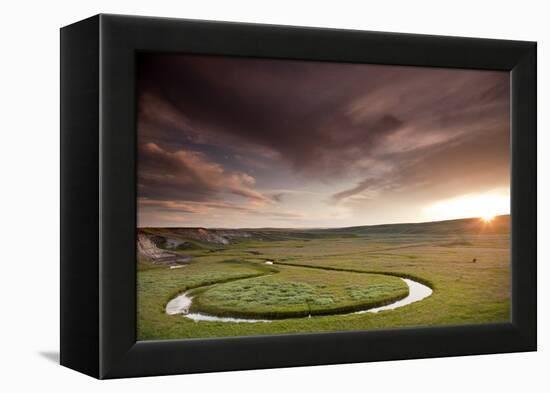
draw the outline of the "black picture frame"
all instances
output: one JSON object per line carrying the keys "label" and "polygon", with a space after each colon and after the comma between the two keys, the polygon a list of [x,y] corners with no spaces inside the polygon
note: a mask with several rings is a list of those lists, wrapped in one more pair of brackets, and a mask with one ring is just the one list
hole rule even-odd
{"label": "black picture frame", "polygon": [[[61,29],[61,364],[97,378],[110,378],[343,363],[527,351],[535,351],[537,347],[536,249],[536,42],[531,42],[357,31],[128,16],[101,14]],[[503,70],[511,72],[511,134],[512,320],[505,324],[476,325],[307,334],[136,342],[136,133],[135,58],[137,52],[169,52],[440,67]]]}

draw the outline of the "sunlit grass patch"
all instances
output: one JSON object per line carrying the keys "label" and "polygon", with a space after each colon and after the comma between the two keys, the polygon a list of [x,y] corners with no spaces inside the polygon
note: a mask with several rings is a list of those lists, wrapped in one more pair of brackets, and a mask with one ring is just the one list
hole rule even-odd
{"label": "sunlit grass patch", "polygon": [[254,318],[292,318],[313,315],[322,315],[349,312],[385,304],[408,295],[407,285],[399,278],[381,275],[357,274],[346,272],[328,272],[321,270],[285,267],[277,274],[247,279],[214,286],[202,291],[194,292],[195,297],[191,311],[200,312],[222,316],[236,316]]}

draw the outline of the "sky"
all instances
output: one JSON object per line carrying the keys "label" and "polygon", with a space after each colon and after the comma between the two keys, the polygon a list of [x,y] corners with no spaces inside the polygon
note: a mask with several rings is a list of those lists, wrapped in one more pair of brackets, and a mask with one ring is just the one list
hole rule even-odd
{"label": "sky", "polygon": [[261,227],[316,228],[428,221],[505,214],[509,213],[509,163],[510,159],[509,98],[509,73],[492,71],[213,56],[142,54],[138,59],[137,97],[138,101],[138,227],[256,228]]}

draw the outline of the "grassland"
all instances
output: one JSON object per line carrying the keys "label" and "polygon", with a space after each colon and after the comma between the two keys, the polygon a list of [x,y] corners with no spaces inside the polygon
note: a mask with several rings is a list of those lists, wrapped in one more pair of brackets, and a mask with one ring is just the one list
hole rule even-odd
{"label": "grassland", "polygon": [[387,304],[404,297],[408,294],[408,289],[402,280],[391,276],[368,274],[359,274],[347,272],[332,272],[325,270],[286,266],[280,266],[279,273],[221,284],[207,289],[190,293],[195,297],[191,311],[223,316],[230,316],[248,318],[258,318],[281,319],[351,312],[371,307]]}
{"label": "grassland", "polygon": [[[236,336],[376,329],[415,326],[433,326],[505,322],[510,319],[510,282],[509,237],[506,229],[486,230],[480,225],[472,227],[469,221],[467,230],[451,229],[444,224],[430,225],[438,229],[417,230],[413,228],[368,230],[360,228],[325,231],[268,231],[232,240],[228,245],[212,244],[193,239],[190,247],[178,247],[173,252],[192,257],[191,263],[177,269],[143,260],[139,260],[137,280],[138,308],[138,340]],[[179,315],[166,315],[165,310],[166,303],[176,295],[188,291],[194,296],[192,310],[218,315],[274,318],[273,322],[239,323],[194,321]],[[429,285],[434,291],[430,297],[404,307],[372,314],[339,314],[342,312],[384,303],[407,295],[407,287],[394,275],[411,278]],[[274,261],[273,265],[264,264],[266,260]]]}

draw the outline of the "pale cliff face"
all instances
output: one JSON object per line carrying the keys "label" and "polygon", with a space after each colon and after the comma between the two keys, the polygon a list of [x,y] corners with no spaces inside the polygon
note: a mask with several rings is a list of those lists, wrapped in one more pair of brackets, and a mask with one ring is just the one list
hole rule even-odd
{"label": "pale cliff face", "polygon": [[139,233],[137,239],[137,245],[138,255],[143,258],[150,260],[156,260],[165,256],[165,252],[157,247],[154,243],[149,237],[144,234]]}

